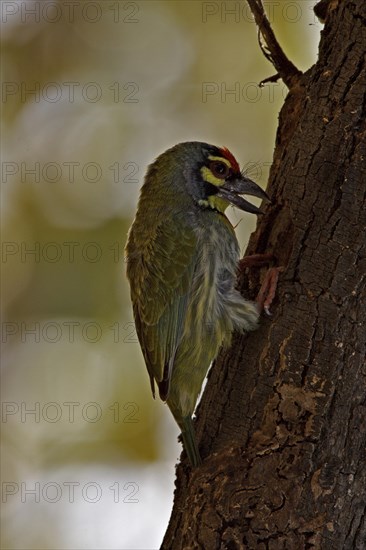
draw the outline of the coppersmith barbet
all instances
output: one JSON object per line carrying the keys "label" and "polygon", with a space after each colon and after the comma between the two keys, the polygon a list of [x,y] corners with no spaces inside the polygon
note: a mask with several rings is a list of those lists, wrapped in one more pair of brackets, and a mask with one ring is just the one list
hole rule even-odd
{"label": "coppersmith barbet", "polygon": [[166,402],[181,430],[184,447],[193,466],[200,464],[201,460],[193,428],[192,417],[204,378],[221,345],[229,345],[233,330],[250,331],[257,327],[260,309],[255,303],[244,299],[235,286],[239,256],[239,246],[233,227],[224,213],[229,204],[251,213],[260,214],[259,209],[240,196],[244,194],[267,199],[266,193],[255,183],[243,175],[233,155],[226,149],[199,142],[186,142],[176,145],[159,156],[149,167],[141,190],[136,217],[130,229],[126,247],[127,269],[137,333],[150,378],[152,392],[155,397],[155,382],[162,400]]}

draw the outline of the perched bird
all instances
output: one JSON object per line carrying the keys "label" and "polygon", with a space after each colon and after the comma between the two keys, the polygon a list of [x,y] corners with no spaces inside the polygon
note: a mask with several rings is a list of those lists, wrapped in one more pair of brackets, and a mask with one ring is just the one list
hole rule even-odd
{"label": "perched bird", "polygon": [[269,198],[260,187],[241,173],[237,161],[228,149],[199,142],[184,142],[176,145],[159,156],[149,167],[141,190],[136,217],[129,231],[126,249],[127,269],[137,333],[150,378],[152,392],[155,398],[155,382],[158,387],[161,399],[167,403],[182,432],[183,444],[192,465],[197,467],[201,462],[192,422],[192,415],[206,374],[221,345],[229,345],[233,330],[246,331],[256,329],[260,312],[256,303],[244,299],[235,287],[239,254],[239,246],[233,227],[224,213],[230,203],[247,212],[258,214],[260,210],[239,195],[245,194],[263,198]]}

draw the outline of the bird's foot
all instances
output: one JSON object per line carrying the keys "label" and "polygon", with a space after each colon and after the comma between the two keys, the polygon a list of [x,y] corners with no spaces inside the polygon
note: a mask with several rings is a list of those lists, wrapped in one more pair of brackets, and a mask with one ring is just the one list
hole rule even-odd
{"label": "bird's foot", "polygon": [[[279,267],[272,267],[267,272],[256,299],[256,301],[261,311],[263,311],[269,316],[271,316],[270,307],[275,296],[278,282],[279,274],[284,271],[284,266]],[[269,254],[255,254],[245,257],[239,261],[239,270],[243,271],[248,268],[257,267],[261,267],[269,263],[276,258],[273,254],[267,253]]]}
{"label": "bird's foot", "polygon": [[284,267],[283,266],[279,267],[273,267],[268,270],[265,276],[264,280],[262,284],[259,292],[256,298],[256,301],[260,308],[260,311],[264,311],[268,316],[271,316],[270,307],[275,296],[278,282],[279,274],[284,271]]}
{"label": "bird's foot", "polygon": [[257,267],[261,267],[268,264],[275,259],[274,255],[270,253],[266,254],[255,254],[247,256],[239,260],[239,271],[243,271],[247,268]]}

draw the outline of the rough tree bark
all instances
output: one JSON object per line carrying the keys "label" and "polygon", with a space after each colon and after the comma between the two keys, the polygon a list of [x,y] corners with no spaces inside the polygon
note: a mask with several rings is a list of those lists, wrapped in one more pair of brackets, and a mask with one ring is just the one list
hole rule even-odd
{"label": "rough tree bark", "polygon": [[[198,411],[196,426],[204,461],[203,466],[192,471],[185,461],[178,466],[174,507],[162,548],[171,550],[192,548],[213,549],[284,549],[365,550],[366,546],[366,307],[366,222],[365,201],[366,179],[366,4],[364,0],[322,0],[326,20],[320,43],[319,60],[308,72],[295,78],[281,112],[269,188],[273,201],[251,238],[247,253],[272,252],[285,269],[280,278],[272,319],[263,319],[259,331],[246,336],[235,335],[231,349],[221,353],[210,373],[208,383]],[[259,273],[253,270],[239,281],[244,294],[254,296],[258,290]]]}

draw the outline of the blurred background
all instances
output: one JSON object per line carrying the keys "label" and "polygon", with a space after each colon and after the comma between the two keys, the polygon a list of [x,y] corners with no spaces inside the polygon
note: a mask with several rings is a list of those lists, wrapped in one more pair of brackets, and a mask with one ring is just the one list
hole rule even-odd
{"label": "blurred background", "polygon": [[[127,230],[133,219],[146,165],[165,149],[183,140],[199,140],[230,148],[252,178],[265,187],[273,151],[278,113],[286,93],[282,81],[259,89],[257,83],[275,72],[259,51],[255,26],[245,2],[153,1],[61,1],[1,1],[2,97],[1,101],[2,231],[2,531],[2,549],[158,549],[169,519],[174,489],[174,469],[181,450],[177,441],[178,431],[166,406],[151,397],[148,378],[135,333],[125,274],[124,251]],[[321,27],[311,11],[316,1],[289,1],[265,2],[271,22],[285,51],[302,71],[314,64]],[[231,209],[229,215],[238,228],[242,251],[256,222],[255,217]]]}

